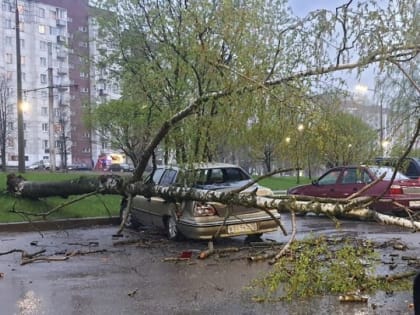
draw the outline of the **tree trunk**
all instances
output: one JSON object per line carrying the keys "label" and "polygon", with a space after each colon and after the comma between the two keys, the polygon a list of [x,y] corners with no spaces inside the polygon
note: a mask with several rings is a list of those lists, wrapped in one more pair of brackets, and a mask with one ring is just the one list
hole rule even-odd
{"label": "tree trunk", "polygon": [[[124,179],[122,177],[114,175],[103,175],[95,177],[88,177],[82,176],[76,179],[57,182],[36,182],[26,181],[21,175],[17,176],[14,174],[9,174],[7,177],[7,190],[17,196],[35,199],[56,196],[66,198],[71,195],[81,195],[97,191],[98,193],[117,194],[123,194]],[[104,187],[108,187],[106,191],[104,191]],[[108,180],[112,183],[107,183]]]}
{"label": "tree trunk", "polygon": [[158,196],[170,202],[179,202],[184,200],[213,201],[229,204],[258,208],[264,210],[277,209],[279,213],[286,212],[323,214],[332,217],[338,216],[343,217],[374,220],[383,224],[394,225],[415,230],[420,230],[420,222],[409,219],[382,214],[367,208],[368,204],[372,201],[372,197],[356,197],[352,199],[317,198],[293,196],[267,197],[256,196],[252,193],[247,193],[212,191],[179,187],[172,187],[154,186],[140,182],[131,183],[121,176],[113,175],[103,175],[96,177],[82,177],[73,180],[58,182],[33,182],[25,181],[23,177],[10,174],[7,180],[8,191],[25,198],[37,198],[55,196],[67,197],[71,195],[77,195],[96,192],[104,194],[137,195],[142,195],[147,197]]}

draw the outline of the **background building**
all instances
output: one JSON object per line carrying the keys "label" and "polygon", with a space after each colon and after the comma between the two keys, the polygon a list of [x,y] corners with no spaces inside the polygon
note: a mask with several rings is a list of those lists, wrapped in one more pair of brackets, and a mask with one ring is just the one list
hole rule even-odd
{"label": "background building", "polygon": [[[98,72],[92,65],[92,58],[97,55],[96,44],[97,27],[91,15],[88,0],[26,0],[22,1],[2,0],[0,16],[0,36],[2,43],[0,47],[0,73],[8,78],[10,113],[8,124],[7,151],[7,165],[15,167],[18,163],[17,122],[17,75],[15,17],[16,3],[19,10],[22,90],[24,103],[24,113],[25,165],[40,161],[52,163],[60,167],[72,164],[83,164],[92,165],[100,153],[108,149],[93,132],[85,127],[83,116],[97,102],[103,102],[110,97],[119,97],[118,84],[107,85],[104,73]],[[110,93],[106,90],[113,88],[115,93]]]}

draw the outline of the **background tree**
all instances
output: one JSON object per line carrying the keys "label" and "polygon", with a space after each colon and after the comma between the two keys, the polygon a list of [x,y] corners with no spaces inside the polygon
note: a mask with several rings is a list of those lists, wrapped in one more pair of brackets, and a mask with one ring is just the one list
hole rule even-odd
{"label": "background tree", "polygon": [[[179,162],[213,160],[220,143],[228,143],[229,138],[244,135],[235,133],[240,127],[246,128],[248,122],[255,118],[255,107],[264,106],[268,95],[273,99],[277,99],[276,107],[286,121],[290,107],[295,118],[305,117],[311,95],[308,91],[321,90],[335,82],[328,76],[334,72],[354,69],[361,71],[369,64],[376,63],[384,67],[396,61],[411,60],[419,53],[419,45],[413,36],[417,31],[412,12],[416,2],[412,0],[399,1],[398,5],[391,1],[378,7],[373,0],[356,5],[349,1],[332,12],[325,10],[316,11],[301,19],[292,16],[285,1],[252,1],[245,3],[234,1],[213,2],[157,1],[104,1],[98,4],[113,14],[101,20],[101,25],[119,49],[106,56],[106,63],[113,65],[123,84],[123,99],[132,101],[149,115],[147,132],[144,140],[147,144],[141,154],[135,176],[141,176],[151,155],[160,143],[167,155],[174,154]],[[300,95],[300,101],[292,103],[293,95]],[[254,120],[266,127],[273,127],[263,121]],[[276,141],[274,136],[267,144]],[[225,135],[223,141],[218,135]]]}
{"label": "background tree", "polygon": [[0,74],[0,144],[1,166],[2,170],[6,172],[7,151],[6,153],[7,137],[10,131],[9,123],[12,123],[10,115],[10,109],[9,111],[10,101],[10,92],[9,81],[5,74]]}
{"label": "background tree", "polygon": [[114,100],[93,109],[90,115],[84,116],[91,119],[88,123],[100,133],[101,137],[109,143],[112,148],[122,150],[131,160],[135,167],[138,163],[138,159],[148,139],[150,138],[148,126],[150,125],[149,117],[149,113],[146,106],[140,107],[137,102],[121,99],[123,100]]}

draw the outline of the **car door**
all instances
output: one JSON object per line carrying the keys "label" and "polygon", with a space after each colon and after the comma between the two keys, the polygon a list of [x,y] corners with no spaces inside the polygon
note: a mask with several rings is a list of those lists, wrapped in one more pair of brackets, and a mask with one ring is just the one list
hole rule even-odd
{"label": "car door", "polygon": [[[141,195],[136,195],[133,200],[133,214],[138,222],[145,225],[151,225],[155,222],[155,218],[156,214],[152,210],[151,198],[145,197]],[[157,184],[160,182],[165,170],[164,168],[159,168],[154,171],[153,176],[146,179],[146,182],[153,184]]]}
{"label": "car door", "polygon": [[308,195],[320,197],[331,198],[340,198],[342,192],[338,188],[339,181],[341,177],[342,169],[340,168],[334,168],[326,173],[315,182],[311,187],[311,191]]}
{"label": "car door", "polygon": [[335,188],[334,194],[336,198],[346,198],[355,193],[361,189],[365,186],[366,176],[365,172],[363,168],[353,167],[349,167],[347,168],[343,168],[341,175],[339,179]]}
{"label": "car door", "polygon": [[[168,202],[164,199],[158,196],[154,196],[150,198],[145,198],[146,203],[150,214],[153,225],[159,226],[163,226],[163,222],[162,217],[165,215],[170,214],[174,207],[174,203]],[[173,169],[165,169],[157,185],[166,187],[171,185],[175,182],[177,174],[177,170]]]}

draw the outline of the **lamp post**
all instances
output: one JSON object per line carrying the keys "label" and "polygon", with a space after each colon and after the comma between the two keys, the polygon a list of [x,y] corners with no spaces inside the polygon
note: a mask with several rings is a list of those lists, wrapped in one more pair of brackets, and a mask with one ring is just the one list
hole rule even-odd
{"label": "lamp post", "polygon": [[17,75],[17,118],[18,140],[18,170],[21,174],[25,172],[25,151],[24,134],[23,111],[22,105],[23,101],[22,94],[22,79],[21,62],[20,39],[20,29],[18,1],[16,0],[15,3],[15,20],[16,42],[16,53]]}
{"label": "lamp post", "polygon": [[[300,157],[302,145],[300,142],[301,140],[302,142],[301,136],[297,137],[297,145],[298,149],[297,156],[297,184],[300,184]],[[304,129],[304,125],[303,124],[299,124],[297,127],[297,130],[299,134],[303,134],[302,133]]]}

